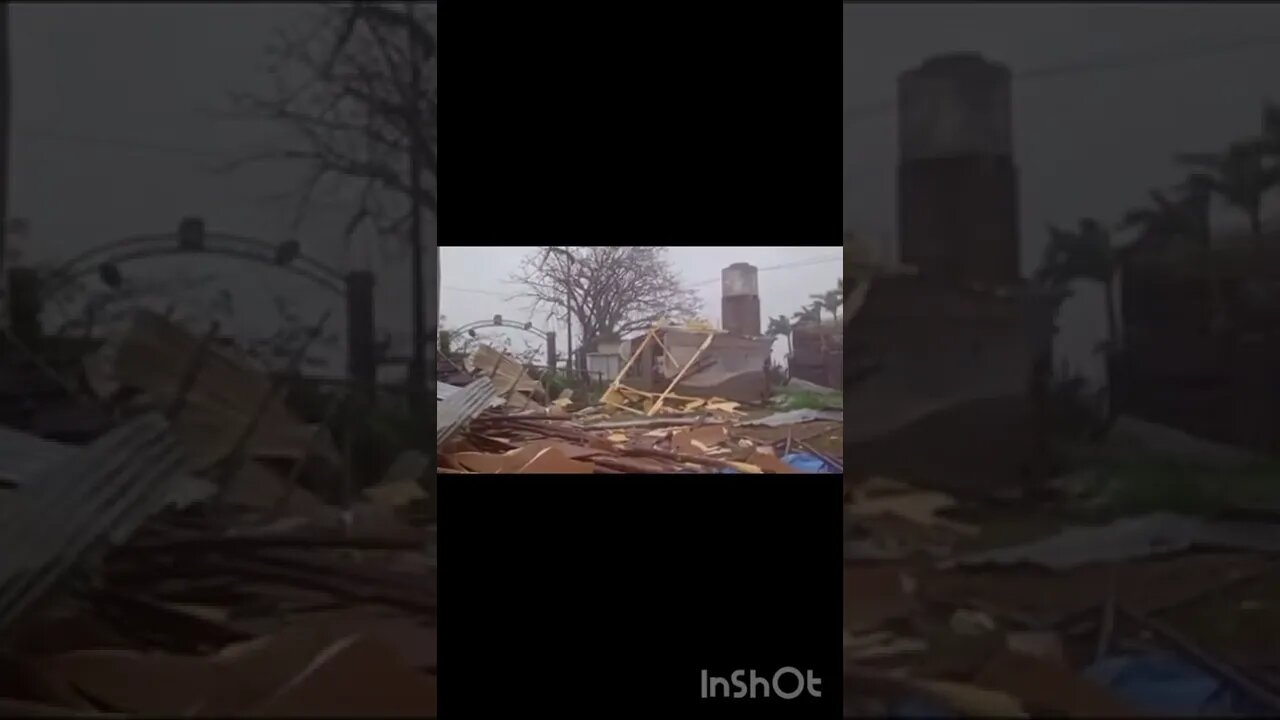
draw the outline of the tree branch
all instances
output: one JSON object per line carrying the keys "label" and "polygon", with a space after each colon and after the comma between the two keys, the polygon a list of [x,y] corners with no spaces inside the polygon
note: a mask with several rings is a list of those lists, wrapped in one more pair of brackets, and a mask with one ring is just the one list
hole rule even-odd
{"label": "tree branch", "polygon": [[[308,211],[322,182],[349,185],[358,195],[358,205],[343,229],[349,238],[366,223],[384,238],[404,230],[410,217],[405,208],[416,205],[436,214],[436,109],[433,72],[436,50],[434,12],[425,18],[385,3],[353,2],[336,4],[318,3],[315,22],[302,30],[280,33],[278,46],[268,51],[277,64],[272,73],[277,85],[273,94],[237,93],[231,101],[249,115],[278,123],[296,138],[289,145],[234,158],[217,172],[234,172],[259,163],[297,163],[308,168],[297,192],[293,223],[296,228]],[[428,88],[409,87],[410,63],[420,65],[416,75],[432,79]],[[409,176],[410,154],[415,152],[425,180],[415,184]],[[419,125],[409,121],[416,115],[425,121]],[[413,37],[412,53],[407,38]]]}

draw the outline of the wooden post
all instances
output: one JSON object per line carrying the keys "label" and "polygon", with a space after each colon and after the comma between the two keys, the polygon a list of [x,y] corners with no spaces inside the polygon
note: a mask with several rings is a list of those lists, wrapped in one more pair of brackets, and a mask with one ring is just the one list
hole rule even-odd
{"label": "wooden post", "polygon": [[681,370],[651,408],[646,414],[651,417],[656,414],[661,407],[667,395],[671,392],[713,340],[715,336],[714,332],[708,334],[707,338]]}

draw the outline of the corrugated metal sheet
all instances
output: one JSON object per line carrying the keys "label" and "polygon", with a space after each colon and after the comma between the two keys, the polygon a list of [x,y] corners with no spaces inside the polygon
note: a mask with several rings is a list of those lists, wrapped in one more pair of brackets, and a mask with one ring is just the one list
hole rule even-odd
{"label": "corrugated metal sheet", "polygon": [[[68,454],[80,452],[80,447],[61,443],[7,428],[0,427],[0,485],[24,486],[49,465],[67,460]],[[173,485],[170,503],[177,507],[184,507],[209,498],[216,492],[216,486],[210,481],[191,475],[186,475]]]}
{"label": "corrugated metal sheet", "polygon": [[1270,553],[1280,552],[1280,529],[1271,523],[1216,521],[1170,513],[1153,513],[1148,515],[1118,519],[1107,525],[1070,527],[1054,535],[1028,543],[960,556],[949,561],[945,565],[971,566],[1032,564],[1060,571],[1095,563],[1113,563],[1182,551],[1193,546]]}
{"label": "corrugated metal sheet", "polygon": [[479,378],[461,390],[452,394],[448,399],[437,403],[437,445],[441,444],[482,412],[496,396],[496,391],[492,383],[486,378]]}
{"label": "corrugated metal sheet", "polygon": [[[463,391],[463,387],[444,382],[437,381],[436,386],[437,402],[448,400],[458,393]],[[490,407],[503,407],[507,403],[500,397],[496,397],[488,403]]]}
{"label": "corrugated metal sheet", "polygon": [[33,473],[21,488],[5,496],[0,510],[0,612],[0,628],[11,622],[49,589],[92,548],[106,540],[119,541],[131,534],[144,520],[166,504],[177,488],[188,481],[183,456],[162,415],[154,413],[137,418],[105,435],[88,446],[67,454]]}
{"label": "corrugated metal sheet", "polygon": [[5,428],[0,428],[0,481],[16,485],[22,485],[43,468],[63,458],[69,447],[43,438]]}

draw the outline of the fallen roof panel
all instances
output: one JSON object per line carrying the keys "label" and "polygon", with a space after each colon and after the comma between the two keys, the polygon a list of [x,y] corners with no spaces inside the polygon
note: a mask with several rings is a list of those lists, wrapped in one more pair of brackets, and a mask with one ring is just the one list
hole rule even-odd
{"label": "fallen roof panel", "polygon": [[6,626],[36,601],[90,550],[105,540],[118,542],[132,533],[145,519],[168,503],[175,487],[187,481],[184,458],[163,416],[152,412],[114,430],[79,451],[70,453],[35,472],[24,486],[9,494],[0,506],[0,545],[6,549],[0,556],[0,628]]}
{"label": "fallen roof panel", "polygon": [[486,378],[479,378],[458,392],[455,393],[446,400],[437,402],[437,445],[442,443],[483,412],[497,394],[493,384]]}

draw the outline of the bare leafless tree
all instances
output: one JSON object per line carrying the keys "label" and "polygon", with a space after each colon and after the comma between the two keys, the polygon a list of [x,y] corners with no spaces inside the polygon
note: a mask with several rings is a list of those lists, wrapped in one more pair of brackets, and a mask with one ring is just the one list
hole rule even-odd
{"label": "bare leafless tree", "polygon": [[[652,246],[565,247],[554,252],[545,246],[525,257],[521,268],[511,279],[523,288],[517,297],[532,299],[534,312],[547,307],[560,320],[571,318],[581,329],[581,348],[591,348],[599,338],[611,335],[618,336],[649,327],[658,320],[682,321],[692,319],[702,307],[697,292],[684,287],[666,256],[666,248]],[[572,262],[558,262],[554,255],[565,253],[572,255]]]}
{"label": "bare leafless tree", "polygon": [[410,374],[421,373],[425,345],[424,314],[436,314],[424,306],[421,215],[436,212],[437,128],[436,18],[434,5],[422,3],[349,2],[315,4],[305,22],[278,32],[278,40],[268,49],[273,90],[263,93],[238,93],[232,97],[238,111],[276,122],[289,131],[290,140],[237,158],[227,170],[264,162],[290,162],[305,168],[304,180],[296,191],[294,226],[299,225],[317,199],[326,196],[355,197],[355,206],[344,227],[348,240],[360,229],[372,229],[378,237],[408,242],[413,252],[413,280],[415,307],[414,365]]}

